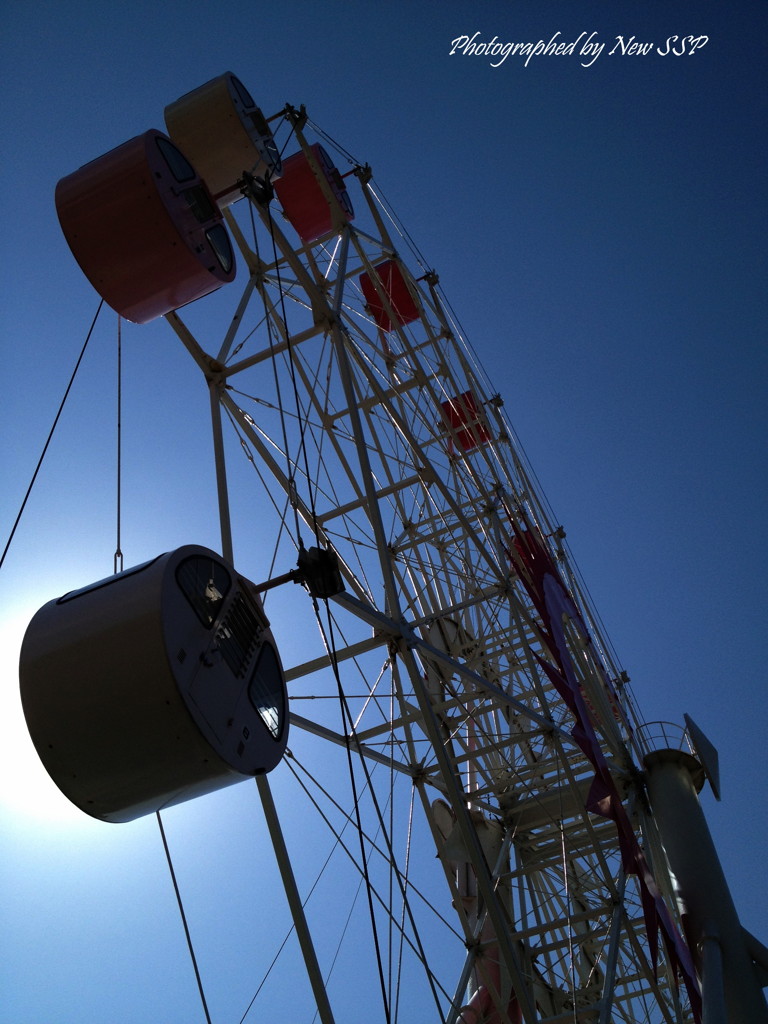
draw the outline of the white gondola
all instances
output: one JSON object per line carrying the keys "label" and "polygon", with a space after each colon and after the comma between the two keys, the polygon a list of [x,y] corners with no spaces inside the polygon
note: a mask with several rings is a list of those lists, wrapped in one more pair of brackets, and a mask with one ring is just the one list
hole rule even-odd
{"label": "white gondola", "polygon": [[20,659],[22,701],[30,733],[46,770],[69,799],[87,813],[106,821],[124,822],[271,770],[281,759],[287,740],[286,697],[281,663],[258,596],[252,585],[212,551],[191,544],[52,601],[39,610],[27,628]]}

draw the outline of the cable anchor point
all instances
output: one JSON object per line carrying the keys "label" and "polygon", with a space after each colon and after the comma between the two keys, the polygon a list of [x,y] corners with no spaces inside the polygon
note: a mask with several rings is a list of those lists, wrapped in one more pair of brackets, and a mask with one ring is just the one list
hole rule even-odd
{"label": "cable anchor point", "polygon": [[297,568],[256,586],[255,590],[260,593],[284,584],[291,582],[303,585],[312,597],[318,599],[326,599],[336,596],[344,591],[345,587],[340,571],[338,557],[331,548],[310,547],[308,550],[301,545],[299,553]]}
{"label": "cable anchor point", "polygon": [[274,189],[268,172],[263,176],[256,176],[246,170],[239,182],[241,193],[246,197],[252,200],[258,205],[266,207],[270,204],[274,197]]}

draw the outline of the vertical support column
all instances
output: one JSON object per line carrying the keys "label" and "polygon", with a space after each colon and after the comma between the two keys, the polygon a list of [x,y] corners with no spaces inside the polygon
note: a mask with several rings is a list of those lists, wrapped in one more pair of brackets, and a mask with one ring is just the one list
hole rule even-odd
{"label": "vertical support column", "polygon": [[222,427],[220,398],[221,384],[218,379],[212,379],[209,384],[216,475],[222,551],[222,556],[234,565],[233,546],[225,458]]}
{"label": "vertical support column", "polygon": [[614,905],[611,923],[607,958],[605,968],[603,989],[600,1006],[600,1015],[598,1024],[610,1024],[613,1004],[613,998],[622,919],[624,912],[624,897],[626,882],[626,877],[622,868],[618,881],[616,901]]}
{"label": "vertical support column", "polygon": [[[334,1024],[333,1016],[295,878],[268,780],[266,775],[255,777],[278,866],[321,1022],[325,1024]],[[213,378],[209,383],[220,523],[223,556],[234,565],[231,525],[221,416],[220,393],[222,386],[220,380]]]}
{"label": "vertical support column", "polygon": [[309,978],[322,1024],[334,1024],[334,1020],[301,901],[268,781],[267,775],[257,776],[256,781],[277,860]]}
{"label": "vertical support column", "polygon": [[346,344],[346,336],[339,321],[346,262],[349,244],[349,230],[343,237],[330,333],[338,360],[339,376],[348,407],[351,428],[357,451],[370,522],[378,550],[385,589],[387,612],[400,625],[402,638],[399,643],[399,655],[413,685],[426,733],[431,742],[446,785],[446,796],[456,815],[459,830],[475,872],[479,891],[498,940],[500,956],[508,972],[526,1024],[535,1024],[537,1015],[530,989],[514,947],[509,919],[499,905],[495,885],[470,814],[465,791],[445,747],[431,702],[425,690],[422,673],[413,654],[416,638],[406,626],[401,611],[399,598],[388,555],[388,545],[381,521],[371,467]]}
{"label": "vertical support column", "polygon": [[670,866],[678,884],[686,916],[686,928],[701,976],[704,1019],[709,1024],[768,1024],[768,1009],[721,865],[698,798],[695,779],[702,776],[701,766],[693,756],[681,750],[663,749],[647,754],[644,760],[650,801]]}
{"label": "vertical support column", "polygon": [[702,937],[700,944],[702,987],[703,1006],[702,1011],[702,1024],[727,1024],[722,954],[718,937],[711,931]]}

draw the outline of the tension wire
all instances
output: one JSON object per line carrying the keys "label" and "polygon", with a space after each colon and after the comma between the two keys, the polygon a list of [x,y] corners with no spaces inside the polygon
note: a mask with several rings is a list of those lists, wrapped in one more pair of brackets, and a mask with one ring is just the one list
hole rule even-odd
{"label": "tension wire", "polygon": [[0,568],[5,559],[22,516],[56,428],[91,337],[104,302],[103,298],[99,304],[81,350],[48,436],[12,528],[4,549],[0,558]]}
{"label": "tension wire", "polygon": [[201,978],[181,897],[161,816],[158,810],[156,816],[165,853],[184,929],[191,960],[196,979],[201,1001],[207,1024],[212,1024],[206,1001]]}

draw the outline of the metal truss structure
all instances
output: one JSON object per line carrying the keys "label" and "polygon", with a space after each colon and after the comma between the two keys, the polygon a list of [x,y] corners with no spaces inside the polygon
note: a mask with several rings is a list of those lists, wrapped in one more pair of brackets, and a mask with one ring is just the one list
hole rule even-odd
{"label": "metal truss structure", "polygon": [[[270,121],[279,147],[304,153],[332,214],[332,231],[303,242],[288,222],[268,180],[243,180],[244,198],[225,215],[248,275],[236,312],[215,341],[197,336],[184,309],[166,317],[204,374],[211,395],[224,555],[237,562],[237,532],[248,487],[270,495],[275,519],[258,523],[259,535],[274,537],[274,573],[284,572],[311,545],[337,562],[345,589],[310,584],[304,611],[320,625],[315,656],[293,660],[283,648],[292,710],[287,766],[310,821],[330,836],[335,887],[345,884],[365,922],[349,953],[358,971],[374,980],[366,1020],[438,1020],[450,1024],[505,1022],[686,1023],[698,1017],[698,987],[679,925],[670,876],[644,791],[642,724],[565,547],[563,531],[551,517],[492,384],[479,367],[432,269],[423,264],[379,193],[369,169],[350,160],[348,175],[324,178],[315,141],[332,148],[301,111],[288,107]],[[315,913],[299,871],[293,871],[269,782],[259,784],[321,1020],[352,1020],[329,964],[330,915]]]}

